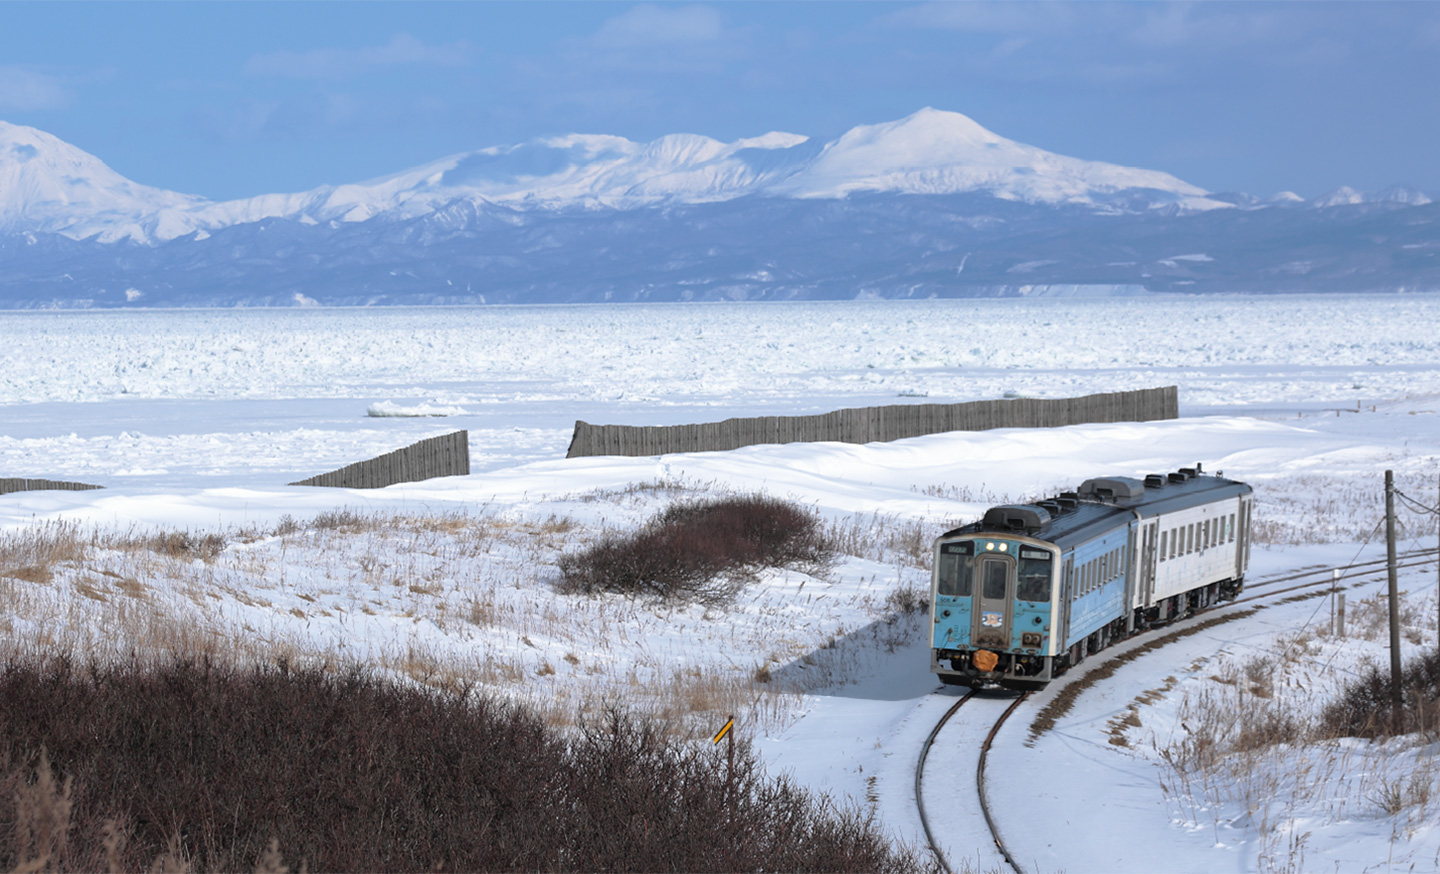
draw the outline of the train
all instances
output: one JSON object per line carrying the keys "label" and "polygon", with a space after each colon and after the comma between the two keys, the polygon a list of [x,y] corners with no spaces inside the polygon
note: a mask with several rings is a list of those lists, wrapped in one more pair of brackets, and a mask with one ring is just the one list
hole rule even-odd
{"label": "train", "polygon": [[1033,503],[990,507],[977,522],[945,532],[934,541],[931,592],[931,670],[946,685],[1037,690],[1114,641],[1238,596],[1249,561],[1253,490],[1248,484],[1205,472],[1199,463],[1167,474],[1100,477],[1085,480],[1078,490]]}

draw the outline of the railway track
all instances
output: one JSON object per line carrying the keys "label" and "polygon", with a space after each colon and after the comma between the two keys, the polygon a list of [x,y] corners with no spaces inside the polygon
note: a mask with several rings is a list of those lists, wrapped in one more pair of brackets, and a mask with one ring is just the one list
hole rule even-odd
{"label": "railway track", "polygon": [[[990,811],[985,781],[985,766],[990,748],[1001,727],[1010,716],[1032,693],[1027,692],[1017,696],[992,723],[979,749],[979,757],[975,772],[975,781],[978,803],[996,851],[1013,870],[1020,874],[1021,870],[1006,848]],[[977,690],[971,689],[951,706],[939,720],[926,738],[916,765],[915,780],[915,798],[927,844],[944,871],[950,874],[954,871],[935,837],[925,808],[922,787],[925,766],[931,746],[952,717],[978,694]]]}
{"label": "railway track", "polygon": [[[1250,592],[1259,589],[1267,590],[1259,594],[1250,594],[1220,606],[1243,603],[1286,593],[1332,586],[1336,584],[1332,573],[1339,569],[1342,573],[1338,584],[1348,587],[1361,582],[1370,582],[1375,576],[1387,573],[1387,559],[1383,558],[1364,562],[1357,562],[1344,567],[1319,567],[1298,572],[1267,577],[1246,584],[1245,591]],[[1432,549],[1414,550],[1397,554],[1397,569],[1401,570],[1434,564],[1434,557],[1440,550]],[[1279,589],[1270,588],[1274,586],[1312,577],[1316,579]]]}
{"label": "railway track", "polygon": [[[1386,558],[1354,563],[1344,567],[1320,567],[1264,577],[1247,584],[1246,591],[1265,590],[1216,606],[1217,610],[1243,603],[1269,599],[1286,594],[1336,585],[1333,574],[1336,569],[1344,573],[1338,582],[1347,588],[1387,573]],[[1005,846],[990,810],[985,785],[985,764],[994,738],[1007,719],[1032,694],[1027,692],[1016,697],[993,722],[981,746],[975,774],[975,783],[979,806],[998,855],[1018,874],[1022,871]],[[916,764],[914,789],[916,802],[927,844],[944,871],[954,871],[935,837],[925,807],[923,791],[924,771],[930,749],[945,726],[958,711],[977,696],[977,690],[971,689],[952,705],[938,721],[925,740]],[[1432,548],[1408,551],[1397,555],[1397,568],[1402,569],[1431,565],[1440,551]]]}
{"label": "railway track", "polygon": [[[1296,571],[1264,576],[1247,583],[1247,588],[1257,588],[1307,577],[1331,574],[1334,570],[1349,571],[1383,568],[1386,563],[1386,557],[1351,564],[1343,567],[1320,566]],[[1397,552],[1397,561],[1410,561],[1428,556],[1434,556],[1439,550],[1435,548],[1420,549]]]}

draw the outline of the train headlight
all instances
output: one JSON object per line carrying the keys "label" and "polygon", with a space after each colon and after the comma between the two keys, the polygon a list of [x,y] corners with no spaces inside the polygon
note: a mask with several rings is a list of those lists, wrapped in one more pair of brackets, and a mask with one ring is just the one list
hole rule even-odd
{"label": "train headlight", "polygon": [[999,546],[999,552],[1006,552],[1008,549],[1008,544],[1002,542]]}
{"label": "train headlight", "polygon": [[995,542],[986,542],[986,551],[994,551],[996,546]]}

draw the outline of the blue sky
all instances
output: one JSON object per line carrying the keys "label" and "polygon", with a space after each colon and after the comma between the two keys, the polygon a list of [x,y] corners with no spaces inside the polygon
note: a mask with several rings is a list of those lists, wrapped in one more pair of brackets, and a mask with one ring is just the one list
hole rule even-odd
{"label": "blue sky", "polygon": [[41,128],[93,153],[134,181],[218,199],[301,190],[388,174],[449,154],[556,133],[611,133],[641,141],[681,131],[730,140],[778,129],[828,139],[855,125],[893,120],[926,106],[962,112],[1003,136],[1069,155],[1167,171],[1207,189],[1268,195],[1286,189],[1311,197],[1342,185],[1371,190],[1403,182],[1440,196],[1440,3],[678,3],[8,3],[0,7],[0,119]]}

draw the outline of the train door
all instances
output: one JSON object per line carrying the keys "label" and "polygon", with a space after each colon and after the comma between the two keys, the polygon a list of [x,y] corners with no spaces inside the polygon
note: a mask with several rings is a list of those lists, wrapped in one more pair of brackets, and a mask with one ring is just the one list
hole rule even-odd
{"label": "train door", "polygon": [[1073,553],[1065,557],[1063,566],[1061,587],[1059,596],[1062,615],[1060,621],[1061,634],[1057,636],[1057,640],[1063,645],[1069,638],[1071,607],[1073,600],[1073,587],[1075,583],[1073,579],[1073,568],[1074,564]]}
{"label": "train door", "polygon": [[1010,631],[1013,596],[1011,590],[1011,581],[1015,579],[1015,561],[1012,557],[993,554],[984,554],[976,559],[976,582],[974,623],[972,633],[972,640],[976,646],[990,646],[1008,649],[1010,644]]}
{"label": "train door", "polygon": [[1137,606],[1148,607],[1153,603],[1157,563],[1157,551],[1159,532],[1159,523],[1158,519],[1149,522],[1145,525],[1140,565],[1141,584],[1141,596]]}
{"label": "train door", "polygon": [[1130,535],[1125,572],[1125,599],[1126,633],[1134,631],[1135,606],[1143,601],[1146,596],[1147,575],[1149,568],[1148,556],[1154,553],[1152,541],[1153,532],[1151,524],[1138,520],[1130,524]]}
{"label": "train door", "polygon": [[1242,576],[1248,567],[1250,540],[1250,520],[1253,499],[1242,497],[1240,501],[1238,524],[1238,535],[1236,539],[1237,552],[1236,559],[1237,576]]}

